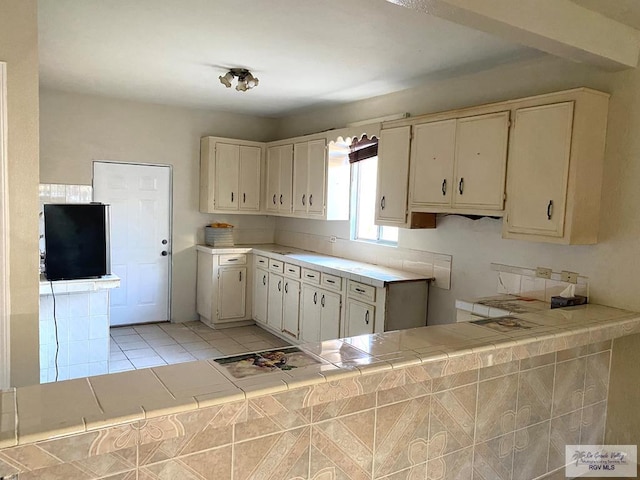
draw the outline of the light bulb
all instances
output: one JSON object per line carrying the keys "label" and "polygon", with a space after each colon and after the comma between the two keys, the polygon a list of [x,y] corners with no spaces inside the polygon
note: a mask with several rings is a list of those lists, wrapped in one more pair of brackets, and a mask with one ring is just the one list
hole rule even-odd
{"label": "light bulb", "polygon": [[247,91],[247,89],[248,89],[246,80],[242,79],[239,79],[237,84],[236,89],[238,91]]}
{"label": "light bulb", "polygon": [[249,89],[253,88],[257,86],[259,82],[259,79],[255,77],[250,73],[246,76],[245,82],[246,80],[247,85],[247,89]]}

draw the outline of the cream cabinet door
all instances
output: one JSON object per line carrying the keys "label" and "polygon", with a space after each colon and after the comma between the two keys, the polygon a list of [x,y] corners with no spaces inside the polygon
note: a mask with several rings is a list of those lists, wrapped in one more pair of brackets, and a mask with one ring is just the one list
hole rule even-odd
{"label": "cream cabinet door", "polygon": [[564,233],[564,222],[572,132],[574,102],[564,102],[555,104],[521,109],[516,111],[514,134],[509,160],[509,174],[507,200],[507,231],[515,233],[524,233],[558,237],[562,237]]}
{"label": "cream cabinet door", "polygon": [[215,147],[215,208],[218,210],[238,210],[238,192],[239,178],[238,174],[239,170],[238,166],[239,162],[239,146],[222,143],[217,143]]}
{"label": "cream cabinet door", "polygon": [[323,290],[317,290],[320,297],[321,314],[320,323],[320,341],[340,338],[340,326],[341,304],[341,295]]}
{"label": "cream cabinet door", "polygon": [[309,172],[309,142],[302,142],[294,145],[293,162],[293,213],[305,215],[307,211],[308,190]]}
{"label": "cream cabinet door", "polygon": [[260,203],[261,179],[260,174],[261,168],[261,149],[257,147],[239,146],[239,177],[238,200],[239,210],[248,211],[260,211]]}
{"label": "cream cabinet door", "polygon": [[378,165],[376,223],[382,225],[402,225],[406,224],[408,179],[409,169],[410,127],[406,126],[382,130],[380,137],[378,149]]}
{"label": "cream cabinet door", "polygon": [[267,318],[267,324],[271,327],[279,331],[282,329],[283,302],[284,288],[284,281],[283,276],[270,273],[268,282],[269,288]]}
{"label": "cream cabinet door", "polygon": [[308,174],[308,186],[307,190],[308,194],[306,201],[308,209],[307,210],[309,215],[320,216],[324,215],[325,207],[325,192],[326,178],[327,158],[326,139],[321,139],[308,142],[309,161]]}
{"label": "cream cabinet door", "polygon": [[319,290],[314,287],[303,284],[302,289],[300,313],[300,337],[303,342],[315,342],[320,341],[321,307],[320,300]]}
{"label": "cream cabinet door", "polygon": [[241,318],[245,318],[246,292],[246,285],[247,269],[244,267],[227,267],[219,269],[218,282],[218,320]]}
{"label": "cream cabinet door", "polygon": [[346,315],[345,336],[349,337],[367,334],[373,334],[374,332],[375,306],[364,303],[351,299],[347,299],[346,306]]}
{"label": "cream cabinet door", "polygon": [[279,147],[280,149],[280,169],[279,173],[280,179],[279,183],[280,189],[280,194],[278,198],[279,203],[278,208],[279,212],[284,213],[291,213],[292,207],[292,193],[293,171],[293,145],[284,145]]}
{"label": "cream cabinet door", "polygon": [[453,197],[453,206],[462,208],[479,207],[484,209],[503,210],[509,122],[509,112],[498,113],[457,119],[456,138],[455,181]]}
{"label": "cream cabinet door", "polygon": [[453,185],[453,178],[456,132],[456,119],[418,125],[414,125],[414,133],[411,148],[411,205],[436,205],[447,206],[451,204]]}
{"label": "cream cabinet door", "polygon": [[254,278],[254,289],[253,293],[254,297],[253,308],[253,314],[254,320],[264,323],[267,323],[268,313],[268,309],[269,283],[268,279],[269,275],[265,270],[257,269]]}
{"label": "cream cabinet door", "polygon": [[294,338],[298,339],[299,329],[299,317],[300,295],[300,282],[292,280],[286,279],[284,281],[284,300],[283,313],[282,332]]}
{"label": "cream cabinet door", "polygon": [[270,147],[267,150],[267,179],[266,186],[267,190],[266,195],[266,210],[272,212],[278,212],[279,208],[280,182],[280,146]]}

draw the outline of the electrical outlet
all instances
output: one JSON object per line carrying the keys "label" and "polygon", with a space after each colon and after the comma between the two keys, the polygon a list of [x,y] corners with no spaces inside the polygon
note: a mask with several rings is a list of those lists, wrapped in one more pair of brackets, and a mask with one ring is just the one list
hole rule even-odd
{"label": "electrical outlet", "polygon": [[329,241],[331,243],[336,243],[337,239],[337,237],[335,236],[330,236]]}
{"label": "electrical outlet", "polygon": [[536,270],[536,276],[540,278],[547,279],[551,279],[552,271],[552,269],[544,267],[537,267]]}
{"label": "electrical outlet", "polygon": [[562,271],[561,274],[561,281],[575,284],[577,283],[578,273],[567,271]]}

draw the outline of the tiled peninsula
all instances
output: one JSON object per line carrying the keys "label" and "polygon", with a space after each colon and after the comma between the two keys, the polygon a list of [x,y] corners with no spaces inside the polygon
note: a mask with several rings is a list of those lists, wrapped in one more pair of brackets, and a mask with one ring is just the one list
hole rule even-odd
{"label": "tiled peninsula", "polygon": [[40,348],[40,383],[52,382],[58,380],[64,380],[108,373],[109,347],[109,291],[120,286],[120,279],[114,275],[108,275],[101,278],[58,281],[49,282],[42,276],[40,282],[40,312],[39,316]]}
{"label": "tiled peninsula", "polygon": [[28,387],[2,393],[0,476],[19,474],[19,478],[192,479],[442,479],[562,479],[565,444],[600,444],[604,437],[612,340],[640,332],[640,314],[596,305],[515,315],[515,322],[529,327],[503,332],[487,324],[460,323],[376,334],[298,346],[293,364],[275,362],[290,353],[262,352],[241,369],[219,361],[202,361]]}

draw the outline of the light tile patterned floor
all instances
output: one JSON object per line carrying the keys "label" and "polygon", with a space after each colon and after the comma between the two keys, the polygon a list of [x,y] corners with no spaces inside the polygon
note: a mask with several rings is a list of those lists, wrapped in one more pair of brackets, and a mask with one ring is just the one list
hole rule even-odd
{"label": "light tile patterned floor", "polygon": [[214,358],[269,349],[289,345],[288,343],[257,326],[237,327],[215,330],[200,322],[196,321],[176,324],[166,323],[111,328],[109,371],[111,373],[162,365]]}

